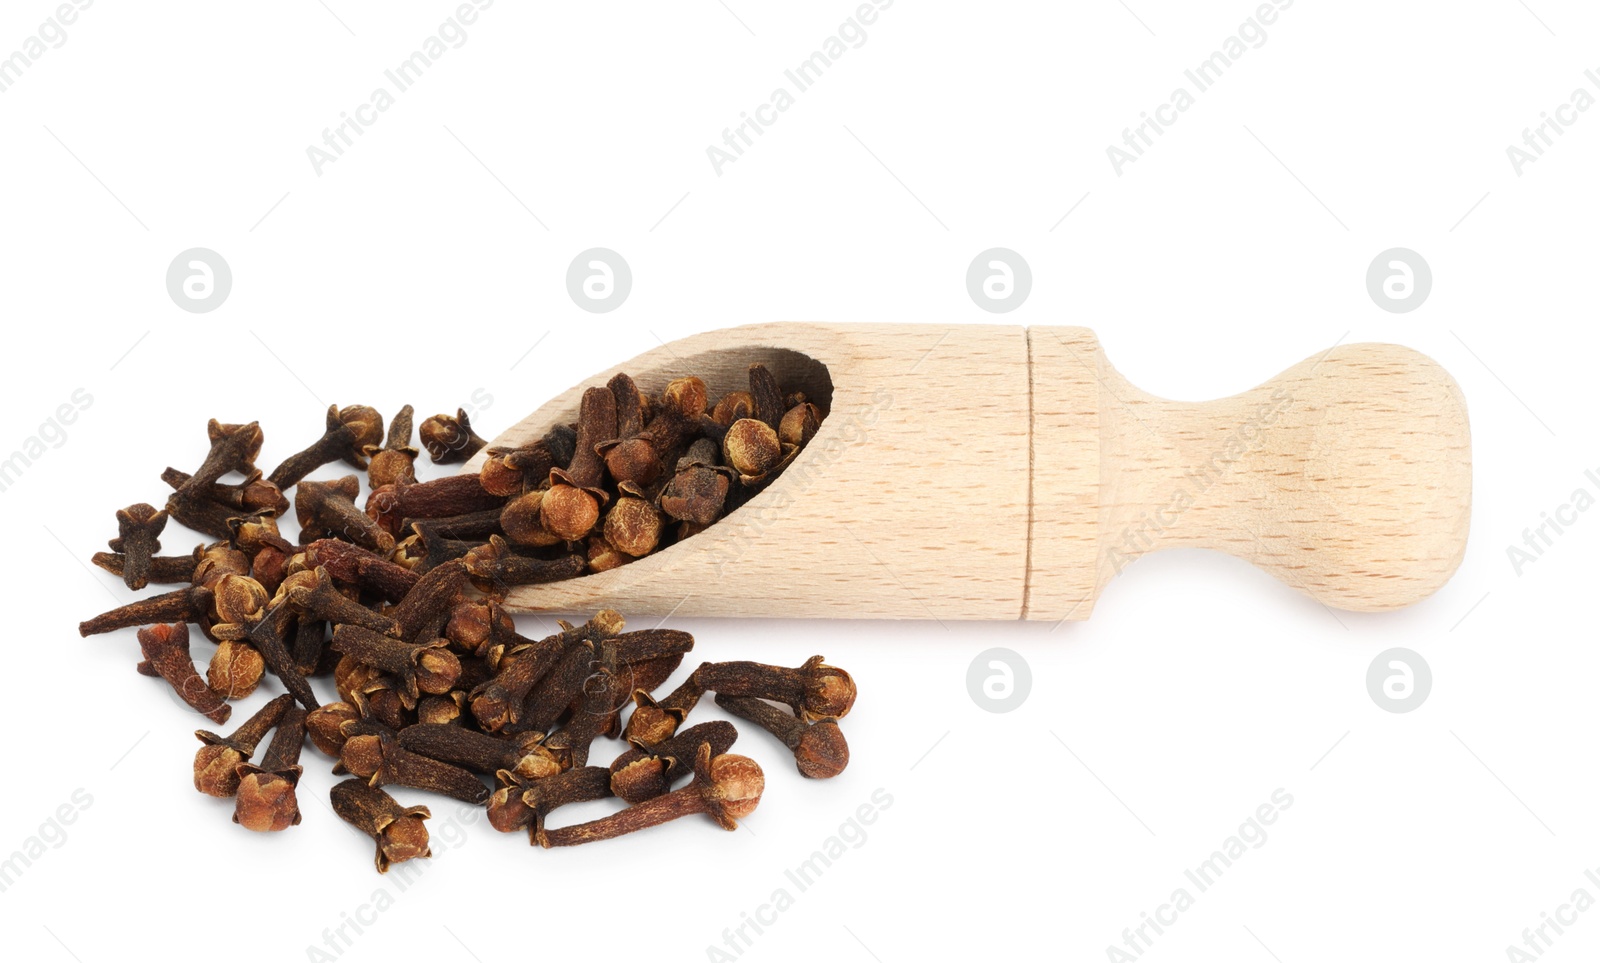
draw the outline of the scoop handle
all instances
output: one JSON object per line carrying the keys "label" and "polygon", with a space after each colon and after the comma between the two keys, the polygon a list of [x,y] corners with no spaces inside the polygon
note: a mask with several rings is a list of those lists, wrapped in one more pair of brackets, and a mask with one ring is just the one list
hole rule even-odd
{"label": "scoop handle", "polygon": [[[1414,350],[1391,344],[1340,345],[1310,357],[1248,392],[1203,404],[1162,399],[1136,388],[1108,363],[1086,329],[1034,329],[1030,335],[1035,386],[1035,520],[1031,531],[1035,567],[1030,571],[1028,618],[1045,618],[1047,609],[1078,606],[1054,617],[1083,618],[1107,582],[1145,554],[1171,546],[1214,548],[1243,558],[1332,608],[1378,612],[1415,603],[1441,587],[1458,567],[1465,549],[1470,517],[1471,453],[1466,403],[1456,382],[1438,363]],[[1052,553],[1049,517],[1041,525],[1040,451],[1050,449],[1052,432],[1098,472],[1092,559],[1087,555],[1087,539],[1067,553]],[[1048,405],[1052,390],[1040,390],[1056,374],[1079,411],[1096,410],[1096,447],[1093,457],[1082,458],[1087,441],[1070,419],[1039,419],[1041,394]],[[1052,576],[1068,575],[1065,591],[1044,584]]]}

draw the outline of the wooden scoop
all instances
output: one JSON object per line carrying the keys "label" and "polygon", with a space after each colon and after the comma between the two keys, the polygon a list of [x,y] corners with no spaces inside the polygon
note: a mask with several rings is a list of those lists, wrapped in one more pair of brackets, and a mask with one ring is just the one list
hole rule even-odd
{"label": "wooden scoop", "polygon": [[1136,388],[1112,368],[1090,329],[970,325],[772,323],[707,332],[657,348],[568,390],[495,439],[492,446],[514,446],[540,438],[553,424],[575,422],[582,390],[624,370],[651,394],[675,377],[693,374],[705,379],[712,399],[747,386],[747,365],[763,361],[787,391],[803,391],[827,416],[800,456],[759,495],[702,533],[612,571],[512,590],[507,603],[514,611],[586,612],[609,606],[636,616],[693,616],[1078,620],[1087,618],[1104,584],[1133,560],[1160,547],[1197,546],[1228,551],[1332,607],[1362,611],[1391,610],[1422,599],[1443,585],[1462,559],[1468,532],[1471,474],[1468,420],[1462,392],[1446,370],[1414,350],[1387,344],[1344,344],[1294,366],[1255,389],[1210,403],[1159,399]]}

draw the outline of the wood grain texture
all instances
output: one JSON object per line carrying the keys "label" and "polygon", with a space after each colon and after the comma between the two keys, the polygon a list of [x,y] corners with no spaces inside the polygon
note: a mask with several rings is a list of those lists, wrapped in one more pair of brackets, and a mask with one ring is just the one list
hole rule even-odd
{"label": "wood grain texture", "polygon": [[1464,553],[1470,504],[1470,443],[1464,402],[1454,380],[1432,360],[1400,346],[1368,344],[1338,347],[1240,395],[1203,404],[1164,400],[1135,388],[1108,363],[1091,330],[1065,327],[778,323],[707,332],[655,349],[575,386],[493,440],[508,447],[538,438],[553,424],[575,420],[582,389],[626,370],[645,391],[657,392],[672,378],[695,373],[707,382],[712,398],[746,386],[747,364],[764,361],[787,390],[804,390],[828,415],[803,454],[763,492],[706,532],[613,571],[512,591],[507,603],[517,611],[582,612],[609,605],[637,617],[692,616],[1077,620],[1087,617],[1104,585],[1136,557],[1168,546],[1201,546],[1239,555],[1332,607],[1362,610],[1392,609],[1425,597],[1449,579]]}
{"label": "wood grain texture", "polygon": [[1096,594],[1131,561],[1148,551],[1177,546],[1209,547],[1241,557],[1331,607],[1360,611],[1388,610],[1413,603],[1438,590],[1456,569],[1465,551],[1470,513],[1470,438],[1464,398],[1450,374],[1423,354],[1393,344],[1346,344],[1301,362],[1256,388],[1222,400],[1192,404],[1157,398],[1131,385],[1100,356],[1101,473]]}

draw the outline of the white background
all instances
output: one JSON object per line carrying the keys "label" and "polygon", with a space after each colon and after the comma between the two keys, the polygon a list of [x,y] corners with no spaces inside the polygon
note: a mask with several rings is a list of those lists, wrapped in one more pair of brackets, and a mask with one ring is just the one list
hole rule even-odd
{"label": "white background", "polygon": [[[95,4],[0,97],[0,300],[6,325],[3,453],[20,447],[79,387],[94,402],[1,496],[7,615],[0,857],[44,831],[54,843],[0,894],[5,940],[17,959],[111,961],[141,942],[172,958],[327,959],[324,931],[368,919],[339,959],[504,959],[513,954],[699,959],[786,884],[796,901],[742,951],[746,960],[1102,959],[1279,787],[1294,801],[1253,848],[1143,953],[1146,960],[1497,960],[1581,888],[1600,899],[1595,811],[1595,549],[1600,513],[1589,512],[1518,576],[1505,552],[1600,469],[1592,416],[1597,110],[1590,110],[1518,177],[1505,151],[1600,70],[1600,11],[1572,0],[1295,3],[1142,159],[1117,175],[1105,154],[1253,12],[1253,2],[897,3],[719,177],[705,154],[853,12],[854,3],[496,4],[336,162],[317,174],[305,154],[453,12],[452,3],[293,2],[268,9],[209,3]],[[325,807],[328,761],[307,747],[303,826],[267,839],[243,831],[189,783],[197,719],[136,673],[133,631],[81,641],[77,621],[132,596],[85,560],[115,533],[114,508],[164,498],[161,468],[199,464],[206,418],[262,421],[267,467],[317,434],[327,402],[449,411],[480,388],[494,399],[477,420],[490,435],[587,374],[688,333],[763,320],[993,322],[964,291],[967,262],[991,245],[1016,249],[1033,266],[1033,294],[1004,323],[1091,325],[1117,367],[1147,391],[1188,400],[1227,396],[1339,341],[1397,341],[1432,355],[1459,379],[1470,405],[1476,466],[1472,542],[1455,580],[1415,608],[1375,617],[1332,612],[1237,560],[1186,550],[1149,557],[1109,586],[1090,622],[1063,625],[674,620],[699,639],[695,657],[796,663],[820,651],[858,679],[850,770],[832,782],[805,783],[760,732],[739,743],[768,770],[767,798],[744,832],[689,820],[622,842],[544,853],[433,797],[436,858],[404,893]],[[630,300],[605,316],[578,311],[563,286],[568,262],[591,245],[621,251],[635,274]],[[1364,288],[1367,263],[1393,245],[1419,250],[1434,269],[1432,297],[1408,315],[1379,311]],[[209,315],[180,312],[163,287],[169,261],[196,245],[222,252],[235,274],[231,298]],[[1408,715],[1374,706],[1364,679],[1374,655],[1394,645],[1417,649],[1433,667],[1432,696]],[[1025,657],[1034,685],[1021,709],[994,715],[968,697],[968,664],[995,645]],[[894,802],[805,893],[784,879],[881,787]],[[10,0],[0,12],[0,57],[20,47],[55,8],[42,0]],[[1600,913],[1589,909],[1545,953],[1580,960],[1600,951]],[[41,830],[80,788],[93,801],[69,825]],[[169,552],[201,541],[172,525]]]}

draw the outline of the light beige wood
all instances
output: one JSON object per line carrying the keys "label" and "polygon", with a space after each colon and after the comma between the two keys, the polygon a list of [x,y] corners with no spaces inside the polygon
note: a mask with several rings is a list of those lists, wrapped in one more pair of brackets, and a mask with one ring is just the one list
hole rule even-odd
{"label": "light beige wood", "polygon": [[821,429],[797,460],[762,493],[700,535],[610,572],[512,591],[508,603],[518,611],[580,612],[608,605],[642,618],[665,615],[941,619],[1083,619],[1111,576],[1142,555],[1166,546],[1202,546],[1237,554],[1330,606],[1366,611],[1400,607],[1426,596],[1448,580],[1464,552],[1470,499],[1470,445],[1464,401],[1452,378],[1429,358],[1395,345],[1340,346],[1238,396],[1200,404],[1161,400],[1132,386],[1108,364],[1092,332],[1084,328],[779,323],[708,332],[666,345],[584,380],[494,440],[495,447],[531,442],[557,423],[575,421],[582,389],[626,370],[647,392],[687,373],[704,377],[713,396],[745,387],[747,364],[764,361],[788,390],[804,390],[828,412]]}

